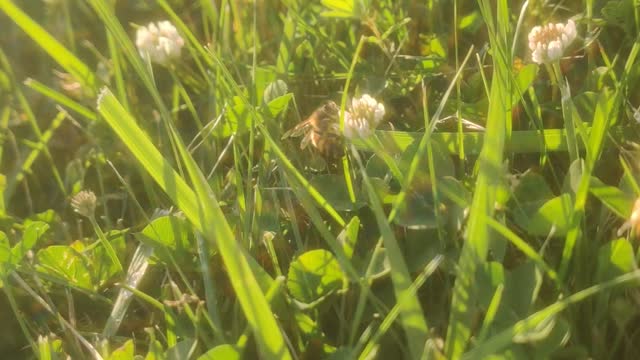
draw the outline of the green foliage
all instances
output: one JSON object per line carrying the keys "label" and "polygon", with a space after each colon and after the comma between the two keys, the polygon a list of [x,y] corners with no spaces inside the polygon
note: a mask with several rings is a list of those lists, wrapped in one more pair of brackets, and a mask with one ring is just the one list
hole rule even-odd
{"label": "green foliage", "polygon": [[[533,1],[477,0],[411,2],[358,0],[172,1],[141,2],[0,0],[4,34],[0,42],[0,299],[1,313],[0,352],[10,358],[198,359],[507,358],[638,358],[638,259],[640,172],[638,69],[640,8],[632,1],[563,1],[561,7]],[[342,127],[355,116],[352,100],[367,93],[385,107],[384,119],[370,138],[348,139],[317,122],[292,137],[290,131],[328,100],[340,105],[342,112],[330,120]],[[569,20],[576,22],[577,37],[558,62],[533,63],[526,34],[535,26]],[[180,55],[160,64],[138,52],[136,34],[144,25],[168,20],[182,39]],[[82,217],[72,212],[71,197],[84,189],[96,194],[95,216]],[[338,144],[327,158],[316,148],[328,143]],[[172,50],[164,42],[158,51]]]}
{"label": "green foliage", "polygon": [[287,277],[287,286],[289,293],[297,300],[309,304],[327,296],[341,286],[343,277],[339,264],[331,253],[325,250],[313,250],[304,253],[291,263]]}
{"label": "green foliage", "polygon": [[208,360],[223,359],[238,360],[242,359],[241,353],[233,346],[228,344],[219,345],[211,349],[199,357],[198,356],[198,360]]}
{"label": "green foliage", "polygon": [[350,200],[348,191],[344,186],[344,178],[340,176],[330,174],[328,175],[317,175],[312,178],[309,183],[316,189],[325,196],[326,201],[335,209],[339,211],[357,210],[366,204],[363,199],[359,191],[354,203]]}
{"label": "green foliage", "polygon": [[637,265],[635,261],[632,246],[626,239],[617,239],[601,246],[598,253],[596,272],[596,278],[598,282],[602,282],[632,271],[637,269]]}
{"label": "green foliage", "polygon": [[[106,285],[111,278],[119,272],[119,265],[113,262],[103,247],[95,246],[96,244],[88,246],[80,242],[75,242],[69,245],[52,245],[40,250],[36,255],[39,270],[46,274],[56,277],[72,286],[87,290],[97,290]],[[121,254],[124,252],[125,245],[124,236],[117,234],[108,240],[114,248]]]}
{"label": "green foliage", "polygon": [[132,340],[128,340],[127,342],[120,347],[116,349],[109,355],[108,360],[124,360],[131,359],[135,356],[134,348],[134,344]]}
{"label": "green foliage", "polygon": [[189,259],[188,257],[190,252],[195,252],[192,246],[194,239],[191,233],[192,228],[189,225],[187,221],[175,216],[163,216],[152,221],[136,236],[141,242],[145,242],[152,246],[156,251],[156,255],[160,257],[162,261],[168,264],[172,262],[172,257],[176,261],[181,264],[187,263]]}
{"label": "green foliage", "polygon": [[568,194],[565,194],[551,199],[546,202],[529,217],[524,226],[529,234],[537,236],[546,236],[550,235],[559,236],[565,236],[570,226],[570,220],[572,211],[571,206],[572,197]]}

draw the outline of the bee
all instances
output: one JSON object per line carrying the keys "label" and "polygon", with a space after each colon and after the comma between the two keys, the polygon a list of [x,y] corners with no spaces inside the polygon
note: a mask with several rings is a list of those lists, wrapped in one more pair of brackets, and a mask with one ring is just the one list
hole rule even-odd
{"label": "bee", "polygon": [[340,108],[334,101],[329,101],[319,107],[305,120],[286,132],[281,138],[284,139],[291,137],[295,137],[304,136],[300,144],[300,148],[305,149],[311,143],[324,157],[331,158],[339,157],[342,150],[342,137],[339,130],[339,122]]}

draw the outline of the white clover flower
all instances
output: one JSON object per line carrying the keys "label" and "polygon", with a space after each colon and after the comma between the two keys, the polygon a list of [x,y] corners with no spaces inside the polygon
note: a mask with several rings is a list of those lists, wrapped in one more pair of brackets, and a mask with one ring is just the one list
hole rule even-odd
{"label": "white clover flower", "polygon": [[156,23],[151,23],[146,26],[138,28],[136,34],[136,45],[141,56],[145,58],[148,57],[151,61],[162,65],[166,65],[172,60],[180,57],[182,47],[184,46],[184,41],[175,28],[169,21],[161,21]]}
{"label": "white clover flower", "polygon": [[363,118],[356,118],[349,112],[345,112],[344,121],[345,122],[344,129],[344,136],[349,139],[360,138],[365,138],[371,135],[372,131],[368,121]]}
{"label": "white clover flower", "polygon": [[350,111],[345,112],[344,122],[345,122],[344,132],[345,138],[352,139],[358,137],[365,138],[371,135],[375,129],[383,119],[385,112],[384,105],[378,102],[368,94],[364,94],[361,98],[353,98]]}
{"label": "white clover flower", "polygon": [[566,24],[559,23],[555,24],[550,23],[544,26],[537,26],[532,29],[528,36],[529,47],[532,52],[532,60],[536,63],[541,64],[548,63],[559,60],[562,57],[565,50],[575,39],[577,34],[574,21],[570,19]]}

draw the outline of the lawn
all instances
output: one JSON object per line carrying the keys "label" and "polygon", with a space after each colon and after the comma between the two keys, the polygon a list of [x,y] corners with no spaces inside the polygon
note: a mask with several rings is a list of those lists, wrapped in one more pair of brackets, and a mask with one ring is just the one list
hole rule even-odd
{"label": "lawn", "polygon": [[490,359],[636,359],[640,357],[640,246],[640,65],[640,0],[312,0],[141,0],[0,0],[0,322],[0,356],[15,359]]}

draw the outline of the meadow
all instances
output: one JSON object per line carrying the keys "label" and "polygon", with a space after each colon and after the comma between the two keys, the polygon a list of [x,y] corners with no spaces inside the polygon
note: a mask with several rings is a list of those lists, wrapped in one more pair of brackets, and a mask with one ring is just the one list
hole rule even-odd
{"label": "meadow", "polygon": [[640,355],[640,251],[640,89],[640,0],[191,0],[0,0],[0,322],[0,357],[17,359],[637,359]]}

